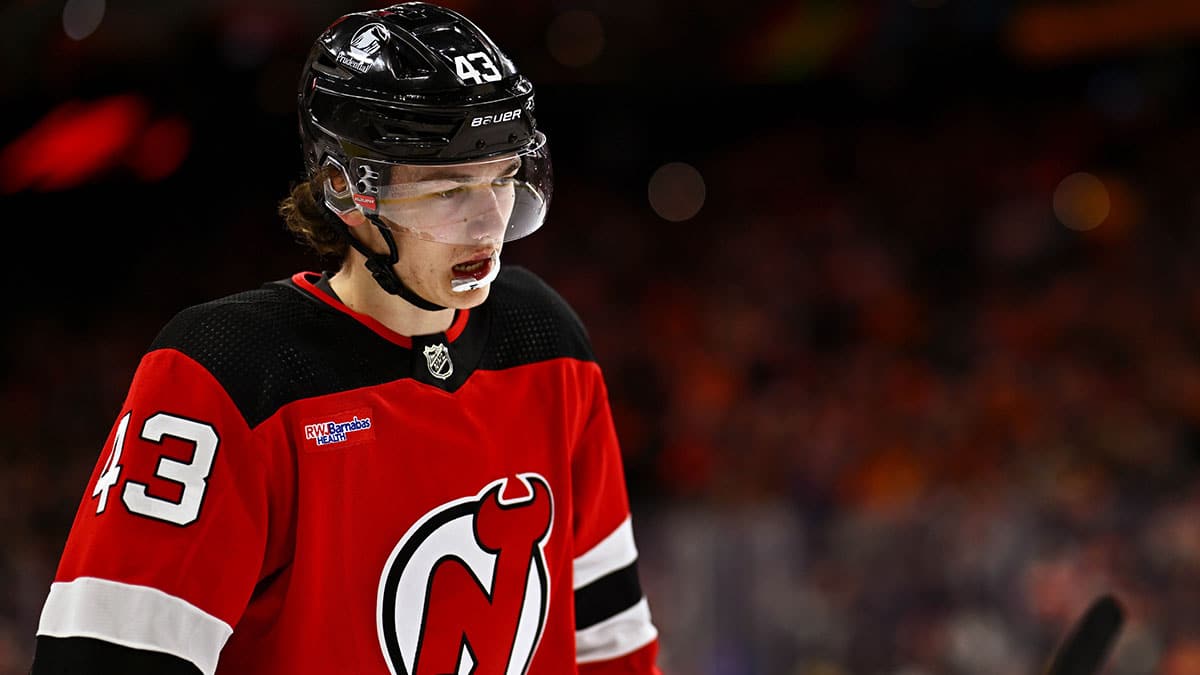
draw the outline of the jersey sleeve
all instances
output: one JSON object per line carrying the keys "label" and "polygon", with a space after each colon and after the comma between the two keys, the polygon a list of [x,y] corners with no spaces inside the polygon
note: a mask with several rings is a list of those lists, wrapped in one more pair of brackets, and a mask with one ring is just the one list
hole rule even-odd
{"label": "jersey sleeve", "polygon": [[591,361],[584,373],[585,415],[581,433],[572,458],[573,493],[574,585],[576,620],[576,657],[581,675],[660,675],[657,667],[658,635],[647,600],[641,588],[637,569],[638,553],[634,536],[620,448],[613,422],[605,383],[599,367]]}
{"label": "jersey sleeve", "polygon": [[[144,355],[85,489],[39,621],[39,657],[43,663],[66,662],[74,657],[55,652],[80,648],[96,640],[129,650],[162,653],[188,662],[205,675],[213,675],[221,651],[259,581],[284,564],[276,533],[287,529],[268,522],[286,511],[291,468],[269,444],[254,434],[214,376],[192,359],[174,349],[159,349]],[[101,659],[87,659],[81,672],[117,672]],[[99,650],[103,654],[120,654],[120,650]]]}

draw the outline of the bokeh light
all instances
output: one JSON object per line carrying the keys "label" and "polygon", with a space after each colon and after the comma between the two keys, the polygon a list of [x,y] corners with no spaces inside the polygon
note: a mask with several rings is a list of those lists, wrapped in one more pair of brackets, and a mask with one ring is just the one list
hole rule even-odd
{"label": "bokeh light", "polygon": [[30,129],[0,151],[0,192],[13,193],[24,190],[53,191],[68,189],[104,173],[121,162],[125,151],[140,133],[150,113],[148,100],[137,94],[120,94],[93,101],[67,101],[50,111]]}
{"label": "bokeh light", "polygon": [[99,26],[103,19],[106,9],[105,0],[68,0],[64,7],[62,17],[63,29],[67,36],[75,40],[83,40],[93,33]]}
{"label": "bokeh light", "polygon": [[174,173],[186,158],[190,145],[190,127],[182,117],[172,117],[152,122],[143,132],[139,141],[130,151],[129,165],[138,177],[147,182],[160,180]]}
{"label": "bokeh light", "polygon": [[594,12],[578,9],[563,11],[551,21],[546,32],[547,47],[553,58],[563,65],[571,67],[581,67],[594,63],[602,53],[605,43],[604,28],[599,18]]}
{"label": "bokeh light", "polygon": [[1053,197],[1053,208],[1056,216],[1062,224],[1074,230],[1084,231],[1094,229],[1104,222],[1109,215],[1111,207],[1111,201],[1108,189],[1097,176],[1086,172],[1077,172],[1066,177],[1056,187]]}
{"label": "bokeh light", "polygon": [[671,162],[660,167],[654,172],[649,181],[648,194],[649,201],[655,213],[666,220],[676,222],[685,221],[694,217],[703,207],[706,195],[706,188],[703,178],[697,169],[690,165],[682,162]]}

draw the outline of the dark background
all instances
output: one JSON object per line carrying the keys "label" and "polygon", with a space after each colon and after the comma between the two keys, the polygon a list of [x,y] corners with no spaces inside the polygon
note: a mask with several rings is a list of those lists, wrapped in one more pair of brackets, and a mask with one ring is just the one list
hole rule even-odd
{"label": "dark background", "polygon": [[[545,228],[505,248],[505,263],[528,265],[556,286],[586,321],[608,378],[633,498],[645,586],[661,631],[667,675],[1032,675],[1093,596],[1114,591],[1130,615],[1106,673],[1184,675],[1200,672],[1200,368],[1196,165],[1200,4],[1181,0],[1091,2],[924,0],[756,2],[461,2],[449,3],[478,20],[536,84],[539,123],[549,136],[557,182]],[[24,673],[41,607],[71,518],[139,357],[159,327],[182,307],[317,266],[285,233],[274,208],[301,171],[294,107],[296,77],[311,40],[338,14],[375,6],[340,2],[20,2],[0,7],[0,189],[7,257],[4,330],[0,337],[0,524],[6,540],[0,560],[0,673]]]}

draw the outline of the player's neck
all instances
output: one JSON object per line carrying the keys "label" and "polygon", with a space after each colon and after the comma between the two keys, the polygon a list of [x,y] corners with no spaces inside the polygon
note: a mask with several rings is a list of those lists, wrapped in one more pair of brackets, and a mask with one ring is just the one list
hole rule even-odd
{"label": "player's neck", "polygon": [[448,330],[453,321],[455,313],[453,309],[434,311],[422,310],[399,297],[388,293],[380,287],[364,267],[346,264],[330,280],[330,284],[342,303],[354,311],[371,317],[396,333],[407,336],[435,334]]}

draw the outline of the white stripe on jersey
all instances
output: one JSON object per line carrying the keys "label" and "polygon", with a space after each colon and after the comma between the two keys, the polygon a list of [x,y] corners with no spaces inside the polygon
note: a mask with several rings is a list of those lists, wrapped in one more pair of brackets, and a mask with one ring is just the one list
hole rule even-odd
{"label": "white stripe on jersey", "polygon": [[185,601],[150,587],[121,583],[93,577],[81,577],[69,582],[53,582],[42,613],[36,634],[54,637],[85,637],[98,639],[128,647],[171,654],[194,663],[204,675],[214,675],[219,653],[232,633],[232,629],[228,624]]}
{"label": "white stripe on jersey", "polygon": [[652,622],[648,602],[644,597],[640,602],[626,610],[606,620],[580,631],[576,631],[576,640],[577,662],[584,663],[611,659],[631,653],[651,642],[659,635]]}
{"label": "white stripe on jersey", "polygon": [[638,556],[631,524],[631,520],[628,516],[611,534],[590,550],[574,559],[574,576],[573,589],[577,590],[610,573],[628,566],[637,560]]}

